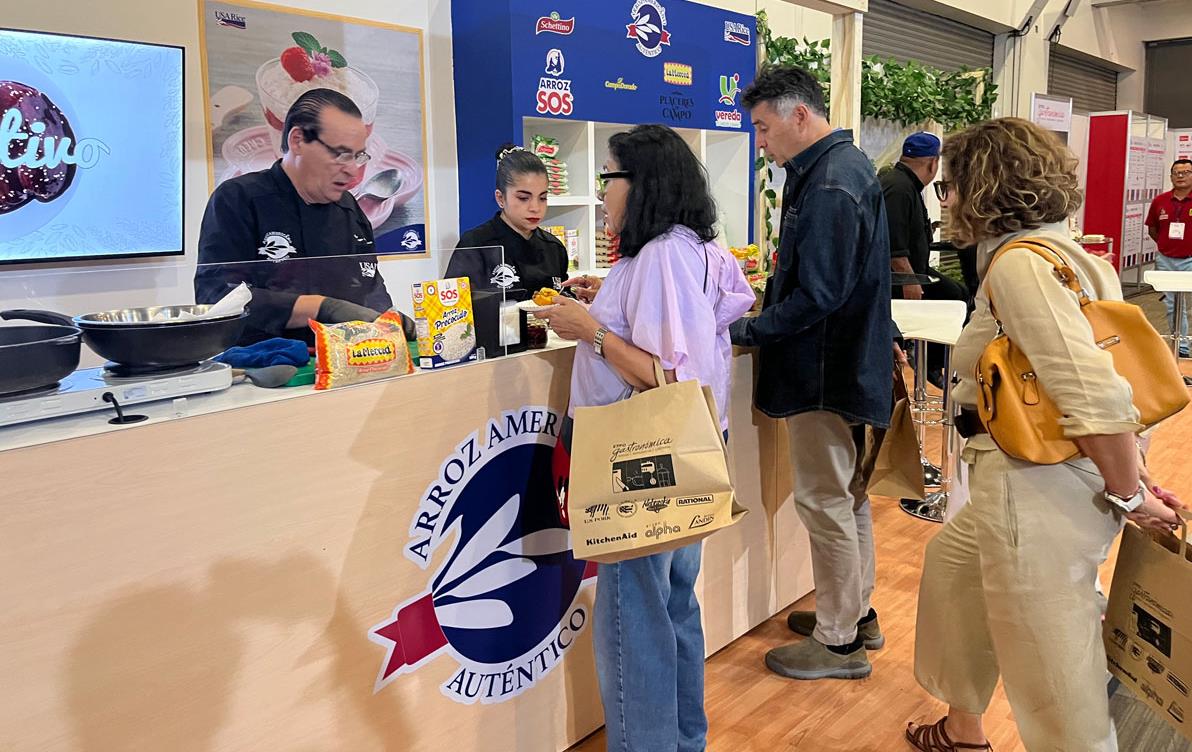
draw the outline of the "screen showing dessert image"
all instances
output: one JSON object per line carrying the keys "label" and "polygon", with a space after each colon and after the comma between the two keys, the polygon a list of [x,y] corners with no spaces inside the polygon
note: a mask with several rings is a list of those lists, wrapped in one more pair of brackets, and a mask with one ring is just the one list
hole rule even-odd
{"label": "screen showing dessert image", "polygon": [[179,254],[183,253],[183,50],[178,47],[0,28],[0,263],[39,263],[85,259]]}
{"label": "screen showing dessert image", "polygon": [[203,4],[202,31],[206,78],[212,188],[227,179],[268,168],[280,158],[285,117],[292,104],[308,90],[326,88],[345,94],[357,107],[368,133],[366,148],[369,158],[348,188],[372,226],[377,250],[387,255],[426,255],[425,138],[422,35],[416,29],[256,3],[244,6],[208,0]]}

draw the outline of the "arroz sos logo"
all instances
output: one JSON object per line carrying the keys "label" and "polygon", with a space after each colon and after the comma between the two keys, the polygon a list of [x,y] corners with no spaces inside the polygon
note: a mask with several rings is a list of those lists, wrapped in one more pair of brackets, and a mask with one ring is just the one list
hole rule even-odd
{"label": "arroz sos logo", "polygon": [[528,690],[558,666],[589,620],[589,609],[578,597],[583,586],[592,582],[596,569],[572,558],[569,530],[561,527],[555,507],[551,460],[560,419],[549,407],[528,406],[489,420],[485,428],[469,435],[444,461],[435,480],[427,487],[410,524],[404,555],[418,569],[434,571],[424,591],[395,607],[391,616],[369,630],[368,638],[385,649],[374,693],[447,653],[459,666],[440,687],[445,696],[462,704],[505,702]]}
{"label": "arroz sos logo", "polygon": [[571,85],[571,80],[559,78],[565,70],[565,60],[562,51],[558,49],[552,49],[547,54],[544,71],[547,75],[540,78],[536,100],[536,111],[541,114],[569,116],[574,112],[574,100]]}
{"label": "arroz sos logo", "polygon": [[671,35],[667,29],[666,12],[659,0],[637,0],[631,8],[632,23],[627,24],[627,38],[635,40],[637,49],[644,57],[651,58],[660,55],[662,46],[670,46]]}

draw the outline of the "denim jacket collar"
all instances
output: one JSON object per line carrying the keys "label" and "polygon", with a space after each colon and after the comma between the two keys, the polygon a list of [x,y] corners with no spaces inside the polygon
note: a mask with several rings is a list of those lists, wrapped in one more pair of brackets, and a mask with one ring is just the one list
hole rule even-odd
{"label": "denim jacket collar", "polygon": [[843,129],[835,129],[787,162],[785,166],[793,175],[796,179],[801,179],[815,164],[821,158],[834,146],[840,143],[853,141],[853,135],[851,130]]}

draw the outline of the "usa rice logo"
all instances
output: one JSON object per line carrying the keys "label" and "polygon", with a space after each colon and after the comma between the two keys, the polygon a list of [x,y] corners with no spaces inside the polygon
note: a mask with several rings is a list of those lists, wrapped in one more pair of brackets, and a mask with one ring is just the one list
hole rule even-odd
{"label": "usa rice logo", "polygon": [[559,415],[547,407],[528,406],[489,420],[485,428],[469,435],[441,465],[436,479],[427,488],[410,525],[404,556],[421,569],[433,572],[424,591],[395,607],[390,617],[369,630],[369,639],[387,649],[373,690],[377,693],[400,677],[415,672],[445,653],[459,665],[440,689],[445,696],[462,704],[505,702],[530,689],[557,667],[589,622],[589,608],[579,600],[582,588],[594,582],[595,566],[573,559],[569,531],[561,526],[556,509],[551,460],[560,422]]}

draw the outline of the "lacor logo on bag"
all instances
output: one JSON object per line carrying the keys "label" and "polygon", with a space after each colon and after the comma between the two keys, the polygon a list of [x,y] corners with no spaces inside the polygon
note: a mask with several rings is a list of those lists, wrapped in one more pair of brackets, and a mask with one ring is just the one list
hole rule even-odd
{"label": "lacor logo on bag", "polygon": [[674,474],[673,459],[672,455],[660,455],[612,463],[613,492],[618,493],[672,487],[676,485]]}

